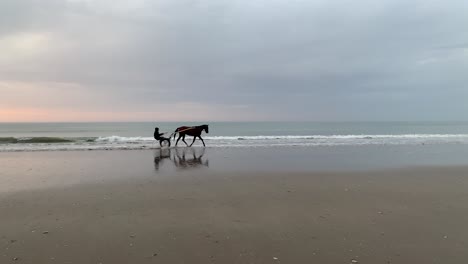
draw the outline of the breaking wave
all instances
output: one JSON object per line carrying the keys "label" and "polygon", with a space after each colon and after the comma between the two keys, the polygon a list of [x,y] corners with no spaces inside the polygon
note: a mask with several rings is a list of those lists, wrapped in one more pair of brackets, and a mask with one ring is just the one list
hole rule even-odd
{"label": "breaking wave", "polygon": [[[305,147],[324,146],[391,145],[409,145],[432,144],[468,144],[468,134],[405,134],[401,135],[285,135],[273,136],[269,135],[247,136],[205,136],[204,139],[208,147],[263,147],[286,146],[301,146]],[[108,150],[131,149],[144,149],[159,148],[159,144],[151,137],[125,137],[113,135],[104,137],[71,138],[49,137],[36,137],[26,138],[4,137],[0,138],[0,152],[13,151],[83,150]],[[201,143],[197,140],[194,146],[198,146]],[[179,142],[179,146],[184,146],[184,142]],[[186,140],[191,143],[191,136]],[[173,146],[176,142],[172,141]]]}

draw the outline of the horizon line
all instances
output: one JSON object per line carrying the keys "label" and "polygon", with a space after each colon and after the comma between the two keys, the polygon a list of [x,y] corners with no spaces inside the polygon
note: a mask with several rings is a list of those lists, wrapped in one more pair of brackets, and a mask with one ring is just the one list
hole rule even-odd
{"label": "horizon line", "polygon": [[0,120],[0,124],[11,124],[34,123],[41,124],[54,123],[185,123],[206,123],[210,122],[215,123],[264,123],[271,122],[310,123],[360,123],[364,122],[369,123],[400,123],[423,122],[433,122],[437,123],[458,122],[468,122],[468,120],[329,120],[325,121],[321,120],[244,120],[237,121],[227,120],[214,120],[210,121],[206,120],[202,121],[189,121],[185,120],[177,121],[161,121],[155,120],[157,121],[13,121],[9,121],[5,122]]}

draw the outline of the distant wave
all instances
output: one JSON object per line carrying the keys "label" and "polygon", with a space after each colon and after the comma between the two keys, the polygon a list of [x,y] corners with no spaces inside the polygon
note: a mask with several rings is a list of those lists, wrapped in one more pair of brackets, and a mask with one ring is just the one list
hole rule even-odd
{"label": "distant wave", "polygon": [[[275,136],[269,135],[247,136],[204,136],[205,141],[209,147],[263,147],[286,146],[300,146],[307,147],[320,146],[387,145],[407,145],[430,144],[468,144],[468,134],[404,134],[400,135],[281,135]],[[59,150],[91,150],[138,149],[159,148],[159,144],[151,137],[125,137],[114,135],[111,136],[78,138],[44,137],[19,138],[11,137],[0,137],[0,152],[11,151],[36,151]],[[179,142],[179,146],[184,146],[184,142]],[[195,144],[199,144],[198,139]]]}
{"label": "distant wave", "polygon": [[154,138],[152,137],[127,137],[113,136],[109,136],[107,137],[100,137],[94,140],[96,142],[108,142],[123,143],[128,142],[126,143],[139,142],[145,142],[154,141]]}
{"label": "distant wave", "polygon": [[256,136],[222,136],[206,137],[206,139],[217,140],[254,140],[264,140],[287,139],[363,139],[386,138],[396,138],[394,139],[403,138],[413,139],[418,138],[468,138],[468,134],[405,134],[401,135],[293,135],[271,136],[266,136],[262,135]]}
{"label": "distant wave", "polygon": [[[401,135],[290,135],[268,136],[264,135],[254,136],[207,136],[202,138],[209,140],[269,140],[308,139],[381,139],[386,138],[403,139],[407,138],[408,139],[441,138],[468,138],[468,134],[405,134]],[[130,137],[111,136],[107,137],[100,137],[95,140],[97,141],[120,142],[147,141],[151,141],[155,140],[151,137]]]}
{"label": "distant wave", "polygon": [[69,143],[74,141],[71,139],[62,138],[58,137],[35,137],[25,138],[5,137],[1,137],[0,140],[0,144],[3,143],[54,143]]}

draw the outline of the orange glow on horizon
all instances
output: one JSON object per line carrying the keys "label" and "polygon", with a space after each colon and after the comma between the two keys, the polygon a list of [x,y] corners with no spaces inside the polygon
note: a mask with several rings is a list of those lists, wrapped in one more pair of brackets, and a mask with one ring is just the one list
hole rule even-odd
{"label": "orange glow on horizon", "polygon": [[147,121],[151,120],[166,121],[170,121],[177,120],[177,116],[166,113],[161,113],[137,112],[133,113],[123,112],[88,112],[64,110],[50,110],[30,108],[10,109],[4,109],[0,108],[0,122],[82,122],[129,121]]}
{"label": "orange glow on horizon", "polygon": [[0,108],[0,122],[12,123],[19,122],[146,122],[157,121],[166,122],[189,121],[256,121],[253,119],[242,119],[246,114],[235,114],[229,119],[224,118],[227,116],[220,111],[221,114],[210,109],[204,109],[204,111],[190,111],[194,109],[176,106],[177,110],[172,110],[148,112],[141,111],[129,112],[99,111],[79,111],[71,109],[53,109],[31,108]]}

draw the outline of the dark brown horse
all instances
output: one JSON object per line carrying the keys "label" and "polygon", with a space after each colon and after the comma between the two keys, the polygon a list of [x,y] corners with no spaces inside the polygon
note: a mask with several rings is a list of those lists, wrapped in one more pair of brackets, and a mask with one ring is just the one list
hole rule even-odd
{"label": "dark brown horse", "polygon": [[[174,140],[175,138],[177,133],[179,133],[179,136],[177,140],[175,145],[177,146],[177,144],[182,137],[182,141],[188,146],[191,147],[195,141],[197,137],[202,141],[204,148],[205,146],[204,140],[201,138],[201,134],[203,130],[207,133],[208,133],[208,125],[205,124],[205,125],[189,127],[187,126],[178,127],[174,132]],[[189,146],[185,140],[186,135],[194,137],[192,142]]]}

